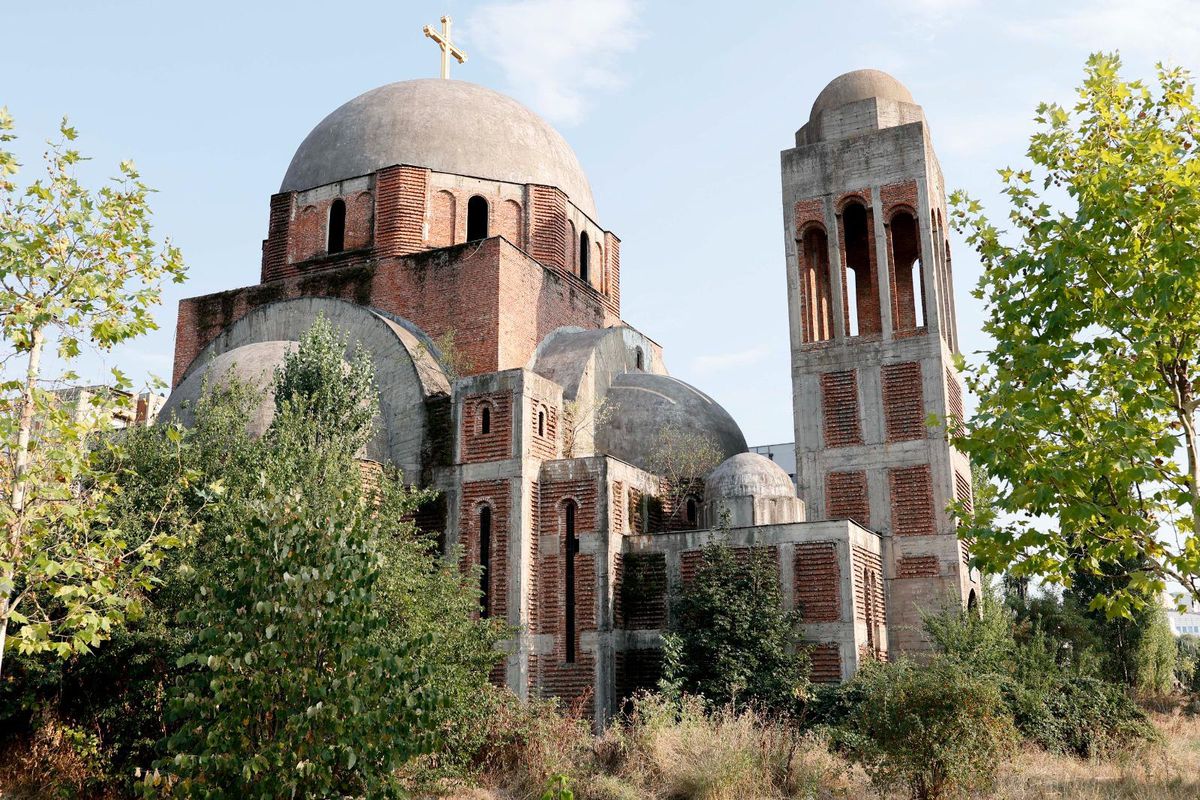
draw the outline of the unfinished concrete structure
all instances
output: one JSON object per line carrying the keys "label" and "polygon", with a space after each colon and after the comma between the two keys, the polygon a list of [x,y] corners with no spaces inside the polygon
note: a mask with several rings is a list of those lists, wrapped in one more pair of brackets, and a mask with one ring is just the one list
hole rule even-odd
{"label": "unfinished concrete structure", "polygon": [[[417,524],[442,535],[446,551],[481,569],[481,614],[502,617],[519,629],[492,678],[522,696],[541,695],[582,702],[601,726],[626,695],[657,680],[662,632],[670,624],[669,594],[697,574],[704,544],[722,535],[736,548],[766,548],[777,564],[785,604],[801,608],[816,680],[844,680],[866,658],[887,657],[889,640],[885,574],[893,578],[896,560],[872,527],[896,516],[841,513],[823,498],[824,477],[798,497],[788,474],[762,455],[749,453],[739,426],[710,396],[668,375],[659,345],[620,319],[620,240],[601,225],[586,177],[569,146],[549,125],[508,97],[456,80],[393,83],[350,101],[318,124],[297,151],[271,207],[258,284],[181,302],[176,340],[174,390],[164,413],[188,421],[203,386],[234,376],[265,391],[249,427],[261,431],[274,413],[269,391],[274,370],[319,315],[365,346],[375,362],[381,407],[376,437],[362,456],[399,465],[413,483],[439,488],[439,498],[419,513]],[[810,373],[860,370],[865,377],[881,361],[931,362],[944,356],[932,343],[952,323],[900,339],[889,316],[872,344],[844,342],[844,321],[824,320],[833,342],[800,337],[797,280],[790,280],[797,354],[797,430],[828,436],[809,386],[809,353],[826,353],[833,365]],[[674,493],[654,470],[655,439],[666,425],[709,438],[727,460]],[[933,482],[951,455],[940,439],[921,430],[921,441],[904,437],[888,478],[903,491],[926,492],[929,517],[943,520]],[[870,438],[857,445],[805,452],[804,471],[875,469],[887,447]],[[941,203],[916,199],[923,178],[903,177],[876,185],[865,178],[853,185],[874,193],[910,180],[912,218]],[[816,122],[848,131],[843,100],[827,93]],[[785,178],[785,187],[826,211],[832,189]],[[901,160],[889,169],[909,177],[909,159],[924,165],[923,155],[876,148],[863,156]],[[944,581],[940,569],[930,586],[892,581],[901,597],[932,596]],[[930,372],[916,388],[930,398],[945,385]],[[829,279],[831,302],[841,302],[842,281]],[[914,347],[886,358],[879,351],[908,342]],[[728,531],[705,528],[718,519],[728,520]],[[789,276],[799,269],[790,251]]]}
{"label": "unfinished concrete structure", "polygon": [[954,500],[971,501],[970,464],[948,442],[946,425],[927,425],[929,419],[962,420],[962,386],[952,363],[957,343],[943,179],[922,109],[898,80],[877,70],[859,70],[834,79],[815,100],[808,122],[796,133],[796,147],[782,152],[782,177],[792,361],[798,489],[813,519],[849,518],[883,536],[889,639],[899,651],[923,647],[918,607],[936,608],[950,596],[972,604],[980,588],[948,508]]}

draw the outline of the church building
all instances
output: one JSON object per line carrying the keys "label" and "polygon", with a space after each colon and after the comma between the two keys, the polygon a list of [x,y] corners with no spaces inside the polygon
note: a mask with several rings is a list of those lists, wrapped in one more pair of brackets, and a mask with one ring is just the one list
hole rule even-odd
{"label": "church building", "polygon": [[[406,480],[441,492],[416,520],[481,573],[481,614],[504,618],[518,630],[492,677],[522,697],[549,696],[580,704],[601,727],[630,693],[657,681],[671,593],[696,575],[705,543],[724,535],[734,548],[763,548],[774,558],[785,603],[802,611],[801,640],[811,651],[814,681],[843,681],[865,660],[922,648],[918,608],[971,602],[980,588],[946,507],[970,496],[970,466],[929,418],[962,418],[962,390],[951,359],[957,348],[943,181],[922,110],[898,80],[866,69],[838,77],[821,92],[782,161],[783,220],[794,390],[796,480],[765,456],[750,452],[737,422],[706,393],[669,375],[660,344],[621,320],[621,240],[603,221],[575,153],[559,133],[520,103],[489,89],[457,80],[411,80],[378,87],[333,110],[300,144],[270,204],[258,283],[181,301],[171,394],[162,415],[188,421],[204,384],[234,377],[269,392],[274,370],[318,317],[326,318],[371,353],[381,402],[377,430],[365,458],[401,467]],[[665,426],[705,436],[718,445],[725,461],[683,493],[671,491],[654,471],[653,444]],[[275,406],[266,394],[249,427],[265,430]]]}

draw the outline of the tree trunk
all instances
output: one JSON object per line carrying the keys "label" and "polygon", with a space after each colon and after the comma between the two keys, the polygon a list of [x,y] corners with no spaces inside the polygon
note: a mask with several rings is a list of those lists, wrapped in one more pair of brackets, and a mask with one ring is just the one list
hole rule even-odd
{"label": "tree trunk", "polygon": [[11,603],[16,567],[20,559],[21,540],[27,491],[24,481],[30,459],[30,442],[35,413],[35,392],[40,375],[40,359],[44,343],[43,329],[39,327],[32,330],[25,383],[22,392],[17,444],[14,449],[14,465],[10,503],[13,517],[7,532],[8,543],[6,556],[13,566],[4,575],[4,584],[9,587],[0,600],[0,675],[3,674],[3,661],[9,617],[13,609]]}

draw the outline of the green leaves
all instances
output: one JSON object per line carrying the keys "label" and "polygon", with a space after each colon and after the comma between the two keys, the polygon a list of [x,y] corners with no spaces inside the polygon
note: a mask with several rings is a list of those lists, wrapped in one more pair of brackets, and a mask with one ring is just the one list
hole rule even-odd
{"label": "green leaves", "polygon": [[[969,520],[963,534],[975,537],[974,552],[981,567],[1069,583],[1073,571],[1128,559],[1143,565],[1136,579],[1100,599],[1111,614],[1123,614],[1156,596],[1173,580],[1200,599],[1200,561],[1194,556],[1200,452],[1195,435],[1200,341],[1200,163],[1194,154],[1198,117],[1187,73],[1160,67],[1157,93],[1139,82],[1122,82],[1118,57],[1099,53],[1091,57],[1074,107],[1042,104],[1028,152],[1031,168],[999,171],[1010,206],[1010,230],[1001,230],[983,216],[981,205],[959,191],[952,198],[952,222],[979,252],[985,270],[975,294],[987,303],[986,330],[996,347],[965,373],[968,385],[980,400],[976,415],[954,444],[997,481],[1000,522]],[[1048,193],[1044,199],[1031,188],[1036,182]]]}

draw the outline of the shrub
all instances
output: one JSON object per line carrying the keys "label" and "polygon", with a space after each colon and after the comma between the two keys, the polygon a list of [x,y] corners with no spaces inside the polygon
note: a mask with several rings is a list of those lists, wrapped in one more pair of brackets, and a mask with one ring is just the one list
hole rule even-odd
{"label": "shrub", "polygon": [[907,661],[867,664],[850,682],[863,697],[837,735],[840,744],[851,759],[862,765],[877,788],[885,792],[905,787],[914,800],[935,800],[991,787],[997,768],[1009,753],[1016,736],[996,682],[973,675],[953,660],[938,658],[925,665]]}
{"label": "shrub", "polygon": [[720,704],[736,697],[778,710],[790,710],[806,694],[808,665],[805,655],[794,650],[795,629],[800,615],[784,610],[775,560],[763,550],[736,553],[725,543],[716,543],[704,547],[700,569],[672,601],[676,624],[665,652],[664,686],[705,697]]}

